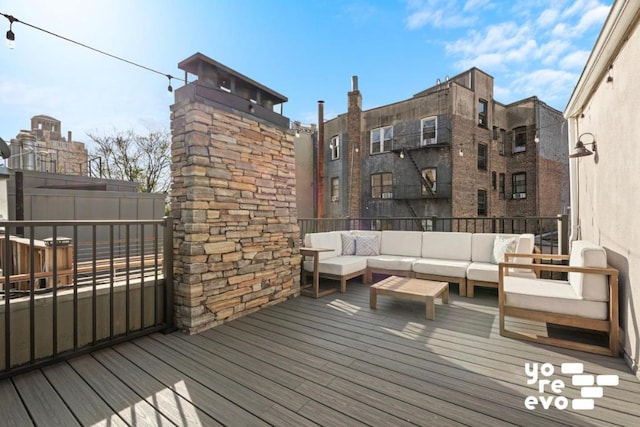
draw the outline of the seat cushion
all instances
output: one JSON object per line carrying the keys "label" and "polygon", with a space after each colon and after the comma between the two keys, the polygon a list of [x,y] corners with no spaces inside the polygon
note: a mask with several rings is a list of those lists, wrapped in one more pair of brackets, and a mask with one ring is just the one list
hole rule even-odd
{"label": "seat cushion", "polygon": [[[472,262],[467,269],[467,278],[470,280],[497,283],[499,278],[498,271],[498,265],[492,263]],[[531,278],[536,278],[535,274],[532,270],[520,269],[510,269],[509,275],[511,276]]]}
{"label": "seat cushion", "polygon": [[464,278],[470,261],[449,260],[439,259],[423,259],[416,260],[413,265],[413,272],[450,277],[455,277]]}
{"label": "seat cushion", "polygon": [[442,259],[464,261],[471,261],[471,242],[472,234],[464,232],[424,232],[422,238],[421,257],[429,259]]}
{"label": "seat cushion", "polygon": [[534,279],[506,276],[503,283],[505,299],[505,306],[536,310],[560,314],[564,314],[601,320],[606,320],[608,316],[608,306],[607,302],[591,301],[582,299],[575,293],[574,289],[567,281],[540,279]]}
{"label": "seat cushion", "polygon": [[394,255],[414,257],[418,258],[421,256],[422,232],[412,231],[400,231],[384,230],[381,235],[380,252],[381,255]]}
{"label": "seat cushion", "polygon": [[[319,261],[319,272],[324,274],[341,275],[339,276],[350,274],[359,271],[364,271],[367,266],[367,257],[355,256],[341,256]],[[313,272],[313,261],[304,261],[304,271]]]}
{"label": "seat cushion", "polygon": [[[586,300],[601,301],[609,301],[609,291],[606,275],[592,274],[588,274],[576,272],[570,272],[568,275],[568,281],[573,287],[576,293]],[[607,258],[606,251],[601,247],[593,243],[586,241],[574,241],[572,244],[569,265],[580,267],[594,267],[607,268]]]}
{"label": "seat cushion", "polygon": [[417,258],[404,256],[394,255],[380,255],[378,256],[368,257],[367,264],[368,268],[390,270],[411,271],[413,263],[419,259]]}

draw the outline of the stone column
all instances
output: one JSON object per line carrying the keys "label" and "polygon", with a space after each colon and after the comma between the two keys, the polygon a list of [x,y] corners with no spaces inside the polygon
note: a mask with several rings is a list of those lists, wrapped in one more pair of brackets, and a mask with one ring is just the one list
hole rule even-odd
{"label": "stone column", "polygon": [[299,239],[296,208],[294,147],[293,137],[282,128],[253,115],[263,106],[247,103],[247,112],[225,107],[217,96],[225,99],[233,94],[203,91],[202,87],[187,85],[176,93],[176,103],[172,108],[172,212],[174,219],[174,269],[176,326],[188,333],[196,333],[300,294],[300,255],[296,243]]}

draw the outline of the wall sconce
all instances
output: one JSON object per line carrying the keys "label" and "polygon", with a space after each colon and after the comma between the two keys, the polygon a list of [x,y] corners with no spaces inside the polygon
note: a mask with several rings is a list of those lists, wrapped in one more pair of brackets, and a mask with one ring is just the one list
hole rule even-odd
{"label": "wall sconce", "polygon": [[255,112],[255,109],[252,103],[250,103],[248,108],[250,113],[254,114],[253,113]]}
{"label": "wall sconce", "polygon": [[463,157],[464,155],[462,148],[462,144],[460,144],[459,153],[458,153],[460,157]]}
{"label": "wall sconce", "polygon": [[[594,154],[597,150],[596,142],[595,137],[592,133],[587,132],[580,135],[577,142],[575,146],[570,153],[569,158],[576,158],[588,156]],[[591,136],[593,142],[583,143],[581,139],[586,135]],[[591,145],[593,152],[585,147],[587,145]]]}
{"label": "wall sconce", "polygon": [[611,64],[608,70],[608,75],[606,81],[609,83],[613,82],[613,78],[611,74],[611,71],[613,67],[613,64]]}

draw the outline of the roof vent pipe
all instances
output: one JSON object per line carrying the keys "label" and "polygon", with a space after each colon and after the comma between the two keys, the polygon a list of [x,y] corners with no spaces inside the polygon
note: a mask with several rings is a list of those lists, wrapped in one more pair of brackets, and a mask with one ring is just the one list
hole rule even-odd
{"label": "roof vent pipe", "polygon": [[354,76],[356,75],[352,76],[352,91],[358,91],[358,76]]}

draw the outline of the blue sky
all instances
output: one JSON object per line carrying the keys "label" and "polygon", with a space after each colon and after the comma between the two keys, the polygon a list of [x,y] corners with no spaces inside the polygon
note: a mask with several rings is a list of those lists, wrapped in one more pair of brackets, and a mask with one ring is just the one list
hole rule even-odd
{"label": "blue sky", "polygon": [[[180,0],[0,0],[0,11],[28,23],[174,76],[184,76],[176,64],[198,51],[289,97],[283,111],[288,118],[306,123],[317,122],[317,100],[325,100],[325,119],[345,112],[352,75],[358,75],[365,109],[403,100],[445,78],[475,66],[494,76],[495,99],[506,104],[533,95],[563,111],[610,9],[612,0],[542,0],[538,1],[444,0]],[[62,133],[73,130],[75,140],[88,142],[87,131],[107,134],[116,129],[168,129],[171,99],[166,92],[167,78],[98,54],[15,22],[16,49],[0,44],[0,136],[8,141],[29,125],[31,116],[45,113],[62,121]],[[9,21],[0,16],[1,35],[9,29]]]}

